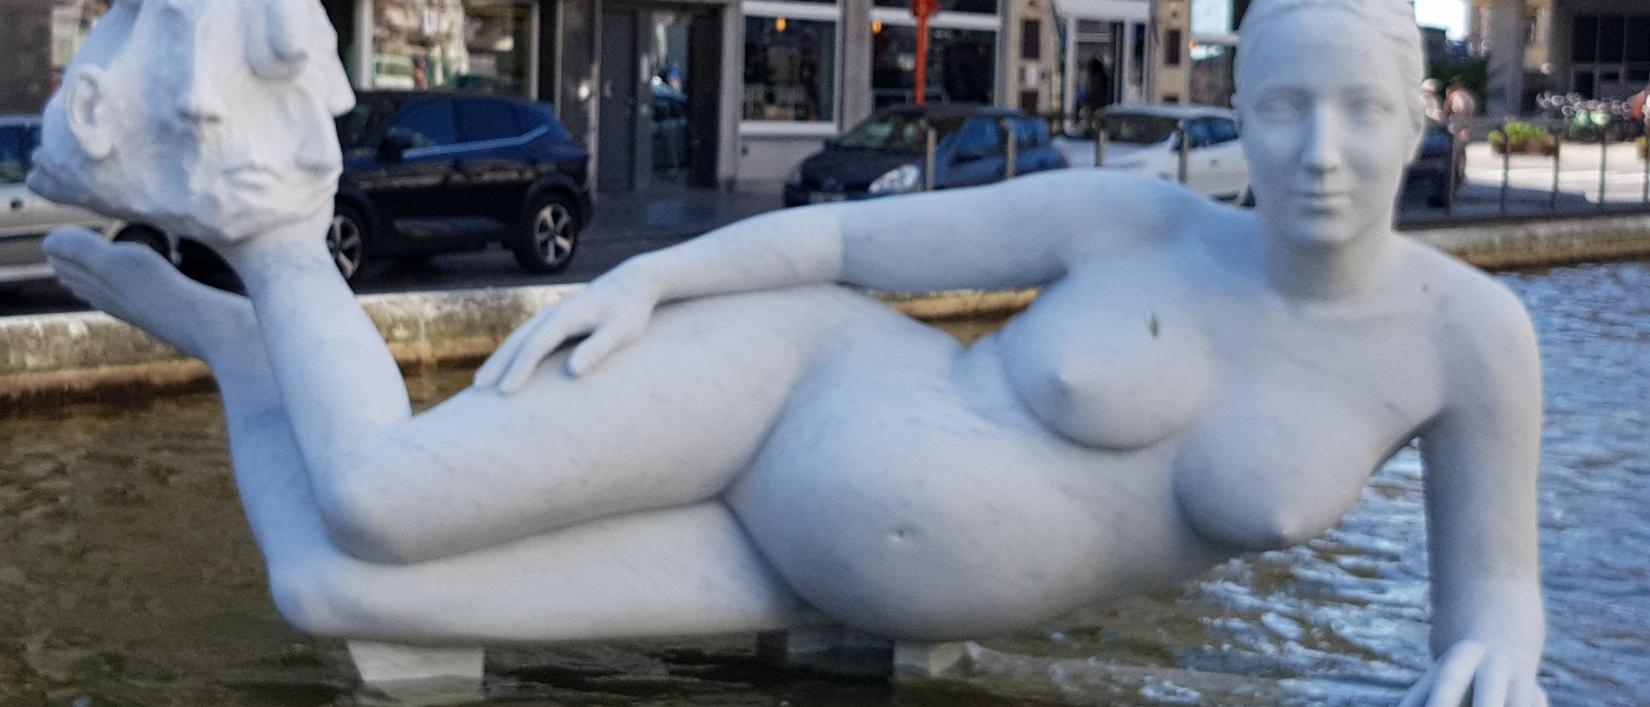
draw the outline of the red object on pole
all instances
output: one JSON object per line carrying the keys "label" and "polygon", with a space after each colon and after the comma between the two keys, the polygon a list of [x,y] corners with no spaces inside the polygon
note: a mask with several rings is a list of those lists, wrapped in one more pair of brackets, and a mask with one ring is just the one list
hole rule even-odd
{"label": "red object on pole", "polygon": [[926,73],[928,46],[928,19],[938,10],[938,0],[911,0],[911,11],[917,21],[915,80],[915,103],[920,106],[925,105]]}

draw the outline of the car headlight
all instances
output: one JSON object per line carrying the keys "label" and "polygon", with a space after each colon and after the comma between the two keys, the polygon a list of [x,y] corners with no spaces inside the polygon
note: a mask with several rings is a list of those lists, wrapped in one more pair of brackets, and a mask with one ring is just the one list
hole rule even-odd
{"label": "car headlight", "polygon": [[886,173],[875,180],[867,190],[872,194],[895,194],[916,191],[921,185],[922,172],[917,165],[907,164]]}
{"label": "car headlight", "polygon": [[787,185],[794,187],[798,187],[802,186],[803,182],[802,168],[799,164],[791,173],[787,179]]}

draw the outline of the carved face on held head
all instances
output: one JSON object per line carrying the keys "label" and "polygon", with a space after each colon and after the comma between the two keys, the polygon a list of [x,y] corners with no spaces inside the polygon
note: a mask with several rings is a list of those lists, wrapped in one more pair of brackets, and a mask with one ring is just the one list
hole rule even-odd
{"label": "carved face on held head", "polygon": [[[1243,28],[1235,101],[1243,124],[1242,141],[1261,218],[1269,230],[1292,246],[1327,247],[1390,228],[1398,190],[1424,132],[1424,107],[1416,87],[1421,79],[1421,49],[1408,4],[1397,0],[1264,0],[1255,4]],[[1386,27],[1382,24],[1407,22],[1407,26]]]}
{"label": "carved face on held head", "polygon": [[349,109],[354,98],[336,55],[336,37],[317,0],[117,0],[96,25],[44,113],[43,140],[28,185],[54,201],[79,204],[125,219],[150,223],[173,233],[213,241],[235,241],[279,225],[328,214],[342,162],[331,116]]}

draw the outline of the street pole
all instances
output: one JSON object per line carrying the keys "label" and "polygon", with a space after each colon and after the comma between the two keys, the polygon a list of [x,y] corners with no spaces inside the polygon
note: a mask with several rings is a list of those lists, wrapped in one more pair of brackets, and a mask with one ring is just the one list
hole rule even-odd
{"label": "street pole", "polygon": [[1556,214],[1561,182],[1561,164],[1563,139],[1561,131],[1553,131],[1554,141],[1552,190],[1550,196],[1549,211]]}
{"label": "street pole", "polygon": [[999,121],[1000,129],[1004,132],[1005,142],[1005,164],[1004,175],[1006,181],[1012,179],[1016,176],[1017,148],[1017,134],[1013,119],[1005,118]]}
{"label": "street pole", "polygon": [[1508,209],[1508,197],[1510,186],[1510,161],[1512,149],[1512,144],[1506,123],[1502,125],[1503,171],[1501,188],[1499,200],[1499,213],[1505,215]]}
{"label": "street pole", "polygon": [[1599,180],[1598,209],[1603,210],[1606,205],[1607,175],[1609,139],[1608,131],[1603,126],[1599,125],[1600,139],[1600,157]]}
{"label": "street pole", "polygon": [[1108,136],[1104,128],[1104,123],[1097,117],[1094,125],[1096,150],[1095,155],[1095,167],[1104,167],[1104,158],[1107,146]]}
{"label": "street pole", "polygon": [[931,124],[926,126],[925,133],[925,142],[924,191],[934,191],[935,183],[937,152],[937,130]]}
{"label": "street pole", "polygon": [[911,0],[911,11],[916,19],[916,53],[914,102],[919,106],[926,106],[926,68],[928,49],[928,28],[930,16],[938,9],[938,0]]}
{"label": "street pole", "polygon": [[1177,179],[1180,184],[1186,184],[1189,176],[1189,158],[1190,152],[1189,135],[1183,123],[1176,128],[1176,133],[1178,137],[1178,160]]}

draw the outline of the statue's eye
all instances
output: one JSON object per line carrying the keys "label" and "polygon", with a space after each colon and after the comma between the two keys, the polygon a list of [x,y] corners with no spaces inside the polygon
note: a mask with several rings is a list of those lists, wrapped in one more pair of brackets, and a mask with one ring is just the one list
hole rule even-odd
{"label": "statue's eye", "polygon": [[1288,96],[1275,95],[1263,98],[1256,106],[1256,115],[1259,119],[1270,122],[1288,122],[1297,119],[1302,111],[1300,102]]}

